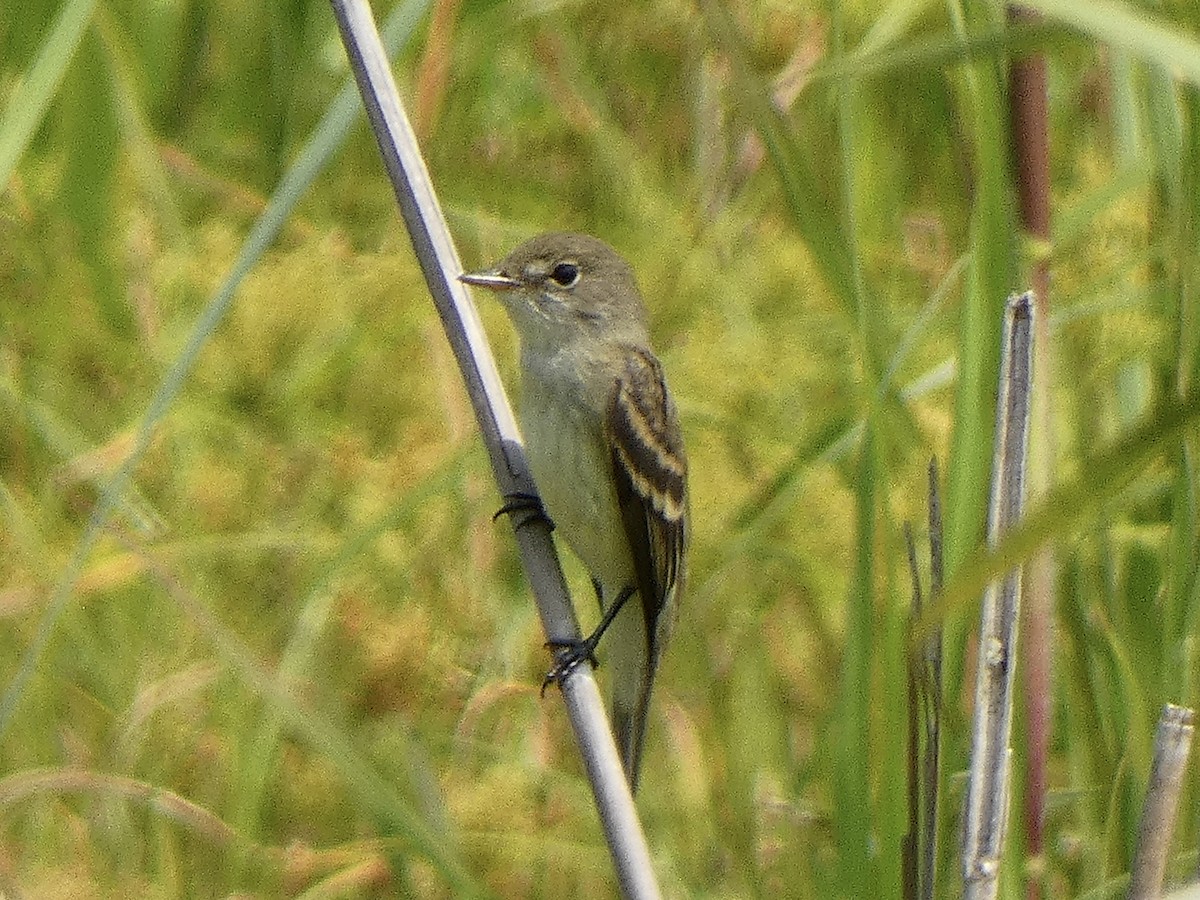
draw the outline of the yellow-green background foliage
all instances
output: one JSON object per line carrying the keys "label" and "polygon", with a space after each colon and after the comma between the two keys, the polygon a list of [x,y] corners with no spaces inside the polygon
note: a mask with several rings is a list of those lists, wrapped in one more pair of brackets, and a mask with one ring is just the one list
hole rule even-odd
{"label": "yellow-green background foliage", "polygon": [[[926,463],[937,454],[947,479],[947,555],[953,570],[972,557],[984,523],[1000,310],[1038,258],[1051,263],[1051,435],[1038,434],[1071,501],[1049,523],[1058,543],[1047,853],[1025,860],[1020,712],[1007,886],[1035,876],[1054,897],[1115,885],[1127,865],[1158,706],[1196,698],[1197,496],[1193,402],[1175,431],[1154,425],[1195,387],[1200,196],[1200,8],[1192,1],[1037,0],[1044,25],[1012,30],[994,0],[653,3],[410,0],[398,15],[395,71],[465,263],[486,264],[539,230],[586,229],[611,241],[637,269],[690,447],[694,521],[690,591],[659,681],[638,807],[668,897],[899,897],[899,840],[907,827],[905,649],[911,596],[901,525],[911,520],[925,545]],[[0,892],[8,896],[616,896],[610,862],[557,695],[538,691],[549,658],[489,472],[469,407],[361,114],[347,141],[315,130],[349,76],[330,8],[319,2],[32,0],[0,11]],[[1024,240],[1016,223],[1006,77],[1008,60],[1037,50],[1049,60],[1051,244]],[[953,852],[967,750],[973,601],[948,611],[942,889],[956,896]],[[514,337],[500,310],[481,298],[481,313],[515,397]],[[1092,455],[1134,432],[1132,463],[1098,484]],[[296,203],[275,240],[248,237],[269,203]],[[281,180],[303,150],[319,161],[307,191]],[[596,613],[584,575],[566,560],[585,625]],[[1195,846],[1198,824],[1185,812],[1177,846]]]}

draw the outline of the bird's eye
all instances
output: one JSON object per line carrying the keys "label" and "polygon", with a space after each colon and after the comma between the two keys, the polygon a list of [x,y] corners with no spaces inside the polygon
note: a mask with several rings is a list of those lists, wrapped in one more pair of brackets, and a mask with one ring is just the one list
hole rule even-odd
{"label": "bird's eye", "polygon": [[564,262],[556,265],[550,274],[551,279],[559,285],[565,288],[573,287],[579,278],[579,266],[573,263]]}

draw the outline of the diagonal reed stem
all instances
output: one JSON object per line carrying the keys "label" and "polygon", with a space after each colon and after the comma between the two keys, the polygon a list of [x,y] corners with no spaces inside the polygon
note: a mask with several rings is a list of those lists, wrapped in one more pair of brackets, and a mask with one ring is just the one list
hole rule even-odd
{"label": "diagonal reed stem", "polygon": [[[457,278],[463,270],[394,81],[367,0],[331,0],[335,17],[412,244],[466,385],[502,496],[536,494],[520,435],[475,308]],[[657,898],[659,894],[644,836],[590,667],[579,665],[558,681],[585,765],[622,890],[628,898]],[[514,532],[550,643],[562,645],[579,638],[578,626],[546,522],[531,522],[526,528],[514,521]]]}

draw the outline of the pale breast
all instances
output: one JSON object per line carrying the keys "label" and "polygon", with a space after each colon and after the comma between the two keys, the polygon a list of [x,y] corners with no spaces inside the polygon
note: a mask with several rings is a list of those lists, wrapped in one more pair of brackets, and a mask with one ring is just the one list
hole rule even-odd
{"label": "pale breast", "polygon": [[556,534],[568,544],[590,572],[613,594],[632,579],[633,568],[611,478],[611,455],[604,441],[599,417],[570,398],[571,385],[540,380],[535,387],[535,373],[527,372],[521,407],[521,420],[530,464],[548,514],[556,524]]}

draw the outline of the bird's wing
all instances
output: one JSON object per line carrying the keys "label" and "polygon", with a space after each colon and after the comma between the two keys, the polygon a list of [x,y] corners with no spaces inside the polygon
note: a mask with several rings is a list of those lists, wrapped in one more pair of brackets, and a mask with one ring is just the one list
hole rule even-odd
{"label": "bird's wing", "polygon": [[608,409],[606,428],[612,455],[614,481],[636,574],[636,590],[644,613],[651,677],[676,610],[663,608],[676,601],[683,581],[687,523],[687,466],[677,414],[665,383],[659,360],[646,348],[630,347],[626,354],[624,370],[618,378]]}

